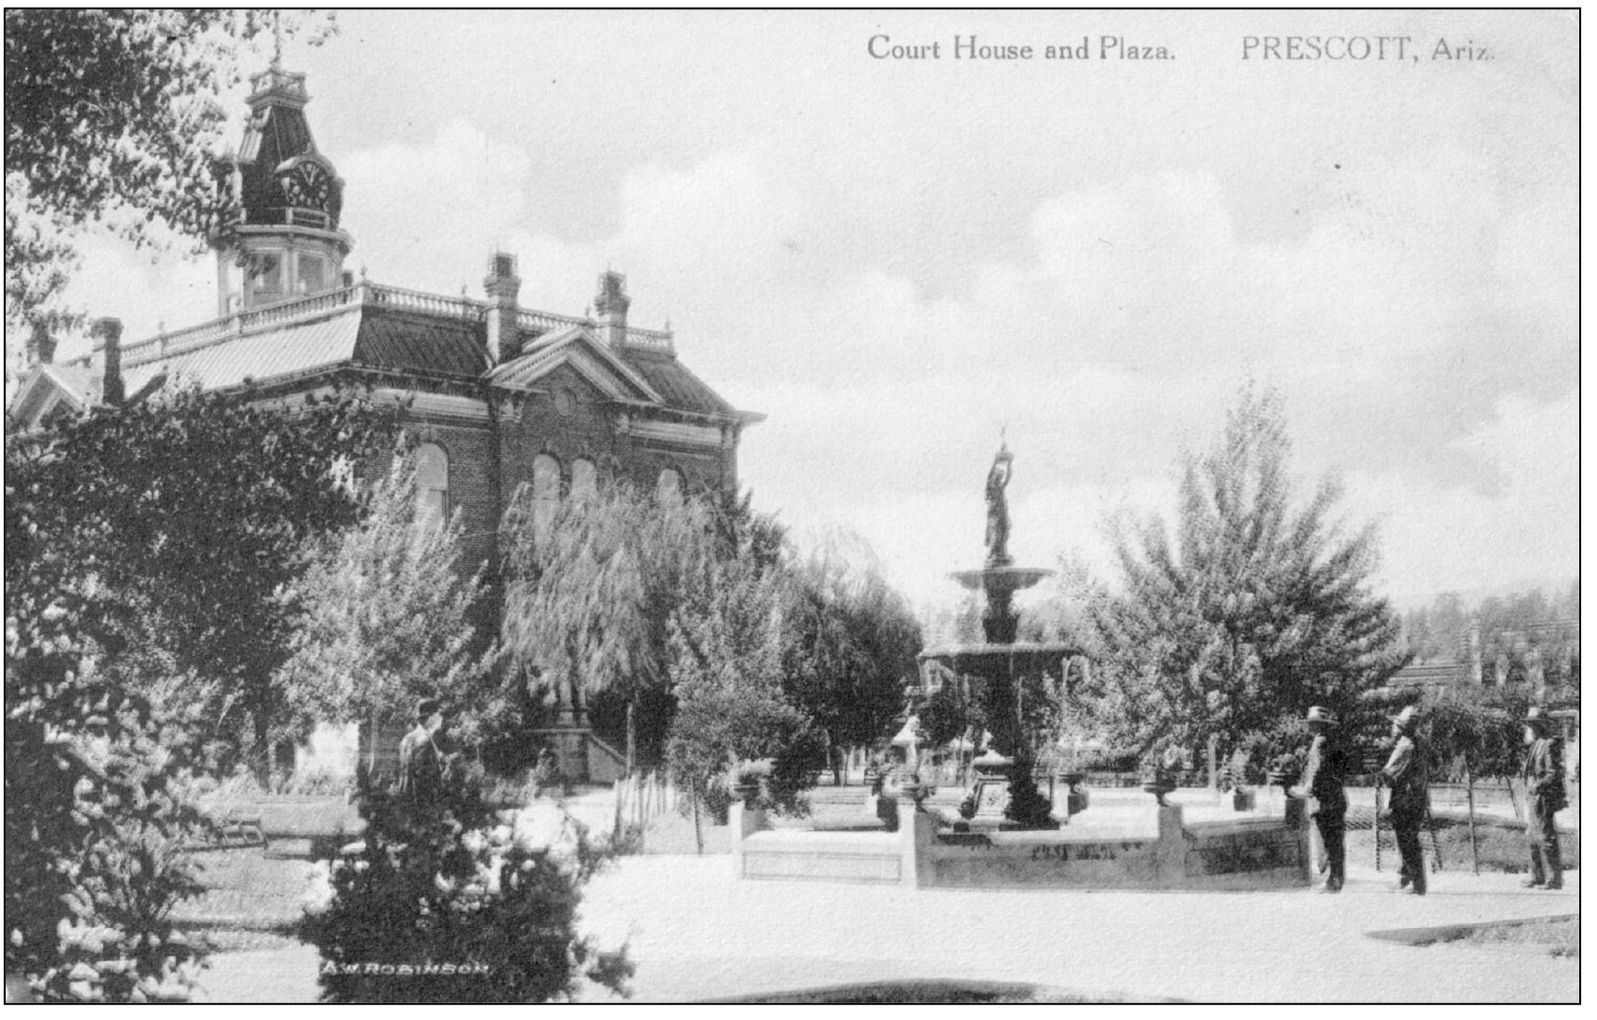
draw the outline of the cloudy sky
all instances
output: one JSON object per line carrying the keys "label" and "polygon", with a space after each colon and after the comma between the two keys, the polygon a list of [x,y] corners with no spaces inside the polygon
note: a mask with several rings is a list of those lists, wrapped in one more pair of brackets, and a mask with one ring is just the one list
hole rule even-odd
{"label": "cloudy sky", "polygon": [[[1350,521],[1382,521],[1382,589],[1405,604],[1432,594],[1564,581],[1578,574],[1578,32],[1573,14],[1348,13],[712,14],[347,13],[325,47],[287,46],[284,64],[308,72],[315,139],[346,180],[345,226],[357,239],[348,265],[384,283],[477,296],[490,251],[519,254],[524,305],[581,313],[606,266],[627,273],[635,325],[673,327],[680,357],[735,404],[770,416],[746,434],[739,464],[756,501],[808,537],[846,528],[872,544],[892,579],[921,604],[954,599],[946,574],[982,557],[982,482],[1003,429],[1016,458],[1011,498],[1016,558],[1046,566],[1068,553],[1102,564],[1106,513],[1167,507],[1181,450],[1208,444],[1240,387],[1251,381],[1283,393],[1300,476],[1341,475]],[[211,263],[140,259],[96,245],[79,300],[127,322],[130,338],[214,315]],[[1265,38],[1352,37],[1366,60],[1264,60]],[[956,37],[982,45],[1035,47],[1031,61],[956,58]],[[1102,50],[1102,36],[1121,37],[1121,51],[1165,46],[1173,60],[1130,60]],[[937,59],[874,59],[874,48],[938,43]],[[1046,60],[1043,48],[1085,41],[1088,59]]]}

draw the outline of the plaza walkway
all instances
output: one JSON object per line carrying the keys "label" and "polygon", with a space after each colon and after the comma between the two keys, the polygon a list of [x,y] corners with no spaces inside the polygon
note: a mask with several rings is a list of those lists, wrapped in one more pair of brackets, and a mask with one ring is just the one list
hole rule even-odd
{"label": "plaza walkway", "polygon": [[1426,898],[1393,893],[1394,875],[1354,866],[1345,892],[1332,897],[1305,890],[1241,893],[918,890],[840,884],[733,881],[727,856],[703,858],[635,857],[593,881],[582,908],[590,930],[608,943],[628,936],[637,966],[633,997],[643,1001],[678,1001],[851,983],[916,978],[1033,982],[1090,994],[1214,1001],[1578,1001],[1578,961],[1451,944],[1420,948],[1366,937],[1370,931],[1577,913],[1578,872],[1564,893],[1525,892],[1513,875],[1436,874]]}
{"label": "plaza walkway", "polygon": [[[593,880],[583,901],[583,927],[607,947],[628,939],[636,968],[633,1002],[675,1002],[884,980],[953,979],[1040,983],[1092,996],[1228,1001],[1410,1001],[1459,1002],[1578,1001],[1578,961],[1454,943],[1420,948],[1371,938],[1370,931],[1577,913],[1578,871],[1564,893],[1524,892],[1513,875],[1435,874],[1427,898],[1393,894],[1393,875],[1355,865],[1344,893],[1330,897],[1304,890],[1238,893],[921,890],[825,883],[736,882],[728,855],[628,857]],[[212,1001],[311,1001],[316,994],[314,949],[298,948],[218,956],[205,981]]]}

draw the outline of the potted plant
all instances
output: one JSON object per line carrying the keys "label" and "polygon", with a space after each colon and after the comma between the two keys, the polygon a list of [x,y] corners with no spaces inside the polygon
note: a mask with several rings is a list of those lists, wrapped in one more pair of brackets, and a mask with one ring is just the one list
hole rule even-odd
{"label": "potted plant", "polygon": [[753,807],[759,798],[773,771],[773,763],[769,758],[758,760],[746,760],[736,763],[729,769],[727,783],[734,798],[742,801],[746,807]]}
{"label": "potted plant", "polygon": [[1230,793],[1233,809],[1239,812],[1256,810],[1256,793],[1250,787],[1246,772],[1247,766],[1243,752],[1239,751],[1221,770],[1220,780],[1223,789]]}
{"label": "potted plant", "polygon": [[1153,794],[1161,807],[1166,805],[1165,797],[1176,788],[1176,780],[1183,766],[1183,758],[1179,749],[1172,746],[1167,748],[1157,759],[1151,759],[1144,769],[1142,787],[1144,791]]}
{"label": "potted plant", "polygon": [[1292,786],[1301,774],[1301,764],[1292,753],[1283,753],[1270,761],[1267,772],[1267,782],[1271,785],[1277,785],[1286,788]]}

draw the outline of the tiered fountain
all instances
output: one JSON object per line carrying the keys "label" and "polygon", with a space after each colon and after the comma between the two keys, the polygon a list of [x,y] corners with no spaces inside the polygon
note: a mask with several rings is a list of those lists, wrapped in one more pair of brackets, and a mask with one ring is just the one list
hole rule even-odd
{"label": "tiered fountain", "polygon": [[[1050,799],[1039,791],[1034,775],[1036,759],[1024,725],[1022,695],[1028,681],[1045,676],[1052,682],[1064,684],[1068,660],[1081,652],[1067,644],[1016,642],[1019,613],[1012,608],[1013,595],[1054,573],[1049,569],[1014,566],[1008,551],[1010,524],[1006,492],[1011,477],[1013,456],[1002,442],[986,481],[987,522],[986,535],[987,556],[982,569],[956,572],[950,576],[967,588],[986,595],[982,623],[985,642],[927,650],[921,654],[923,679],[938,674],[985,680],[988,740],[985,752],[972,762],[977,778],[961,812],[966,818],[956,827],[978,829],[1057,829]],[[929,664],[938,664],[942,669],[927,669]]]}
{"label": "tiered fountain", "polygon": [[[1071,794],[1057,807],[1039,790],[1034,773],[1037,757],[1027,730],[1025,697],[1042,685],[1057,693],[1078,650],[1068,645],[1018,642],[1013,596],[1051,574],[1049,570],[1014,566],[1008,553],[1009,517],[1005,494],[1014,458],[1001,446],[987,479],[987,557],[982,569],[954,573],[954,580],[985,595],[982,643],[944,647],[922,653],[922,681],[906,708],[907,722],[890,743],[905,754],[894,796],[872,801],[875,811],[839,825],[814,825],[813,830],[776,829],[748,790],[731,807],[734,873],[741,879],[826,880],[919,887],[1170,888],[1244,889],[1301,886],[1308,883],[1308,835],[1300,812],[1230,811],[1173,799],[1166,783],[1155,783],[1156,804],[1138,792],[1130,800],[1109,789],[1081,824],[1060,825],[1087,802],[1070,777]],[[975,760],[975,786],[958,811],[934,805],[932,792],[922,783],[917,701],[933,692],[938,679],[985,690],[986,751]]]}

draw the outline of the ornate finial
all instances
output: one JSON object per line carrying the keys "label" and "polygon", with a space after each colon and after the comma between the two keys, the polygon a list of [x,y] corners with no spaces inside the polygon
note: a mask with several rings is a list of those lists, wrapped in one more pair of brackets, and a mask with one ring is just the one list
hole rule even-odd
{"label": "ornate finial", "polygon": [[274,43],[274,52],[271,67],[275,72],[281,70],[282,37],[280,21],[280,11],[272,11]]}

